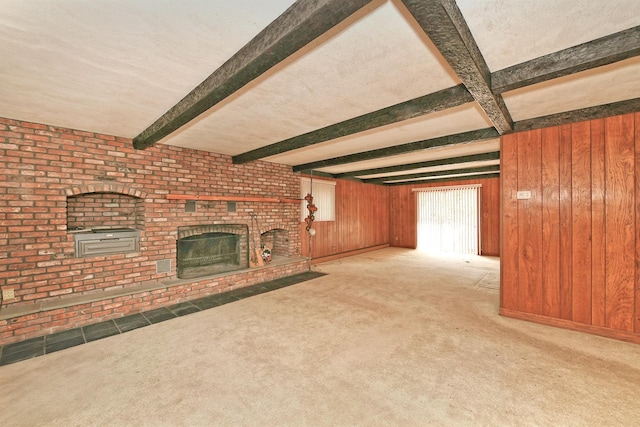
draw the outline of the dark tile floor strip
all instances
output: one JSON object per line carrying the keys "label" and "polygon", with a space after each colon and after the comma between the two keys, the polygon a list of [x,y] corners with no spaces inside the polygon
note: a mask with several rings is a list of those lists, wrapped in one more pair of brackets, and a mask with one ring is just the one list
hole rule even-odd
{"label": "dark tile floor strip", "polygon": [[140,328],[146,326],[215,307],[245,298],[306,281],[325,275],[325,273],[311,271],[242,288],[181,303],[86,326],[49,335],[30,339],[16,343],[0,346],[0,366],[6,365],[57,351]]}

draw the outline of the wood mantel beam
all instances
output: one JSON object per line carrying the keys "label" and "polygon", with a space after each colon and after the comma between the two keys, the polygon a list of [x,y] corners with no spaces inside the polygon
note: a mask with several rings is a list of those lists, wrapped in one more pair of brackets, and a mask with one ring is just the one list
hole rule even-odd
{"label": "wood mantel beam", "polygon": [[513,128],[513,123],[509,112],[501,96],[493,93],[491,89],[491,75],[487,65],[463,17],[454,0],[401,0],[410,13],[437,48],[464,84],[500,134],[511,132]]}
{"label": "wood mantel beam", "polygon": [[143,149],[150,146],[200,115],[303,47],[329,30],[372,1],[373,0],[298,0],[219,68],[150,126],[133,139],[134,148]]}
{"label": "wood mantel beam", "polygon": [[640,25],[623,31],[537,58],[491,73],[491,85],[494,93],[501,93],[594,68],[640,55]]}
{"label": "wood mantel beam", "polygon": [[394,123],[451,108],[473,101],[473,97],[462,84],[369,113],[313,131],[231,157],[234,164],[240,164],[312,145]]}
{"label": "wood mantel beam", "polygon": [[224,201],[247,202],[279,203],[300,203],[302,199],[279,198],[273,197],[232,196],[222,196],[202,195],[180,194],[168,194],[164,197],[168,200],[187,200],[194,201],[192,200],[210,201]]}

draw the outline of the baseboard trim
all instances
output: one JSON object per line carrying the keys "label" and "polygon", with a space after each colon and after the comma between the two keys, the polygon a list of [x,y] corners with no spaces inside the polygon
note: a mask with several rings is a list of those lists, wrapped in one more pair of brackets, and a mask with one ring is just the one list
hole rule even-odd
{"label": "baseboard trim", "polygon": [[563,319],[559,319],[535,314],[521,312],[504,308],[500,308],[499,313],[502,316],[560,328],[582,332],[636,344],[640,344],[640,334],[598,326],[584,324]]}
{"label": "baseboard trim", "polygon": [[311,264],[316,264],[330,261],[342,258],[356,255],[368,252],[386,248],[390,246],[389,243],[360,249],[359,249],[321,257],[311,259]]}

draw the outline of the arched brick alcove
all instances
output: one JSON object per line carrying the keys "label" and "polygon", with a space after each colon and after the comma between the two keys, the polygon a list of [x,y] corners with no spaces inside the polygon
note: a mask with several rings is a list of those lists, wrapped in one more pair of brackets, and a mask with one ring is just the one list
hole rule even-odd
{"label": "arched brick alcove", "polygon": [[144,229],[145,219],[144,200],[146,196],[145,192],[121,184],[105,183],[95,183],[70,188],[65,191],[67,204],[67,230],[89,229],[96,228],[132,228],[140,230]]}
{"label": "arched brick alcove", "polygon": [[292,244],[290,234],[291,232],[290,227],[280,223],[281,224],[270,224],[260,229],[260,238],[261,246],[263,246],[270,249],[273,256],[280,256],[289,257],[295,255],[295,249]]}

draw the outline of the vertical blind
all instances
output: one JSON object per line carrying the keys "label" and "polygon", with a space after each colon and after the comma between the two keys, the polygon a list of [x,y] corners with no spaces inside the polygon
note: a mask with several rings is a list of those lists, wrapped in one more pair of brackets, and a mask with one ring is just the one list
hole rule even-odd
{"label": "vertical blind", "polygon": [[417,243],[418,249],[428,251],[474,254],[479,254],[479,186],[459,186],[455,187],[443,187],[413,190],[417,193]]}
{"label": "vertical blind", "polygon": [[[311,193],[313,197],[313,202],[318,209],[315,215],[315,221],[335,221],[335,187],[336,183],[332,181],[319,180],[315,179],[311,182],[310,178],[301,178],[301,198],[304,198],[307,194]],[[301,206],[301,222],[308,215],[307,202],[303,199]]]}

